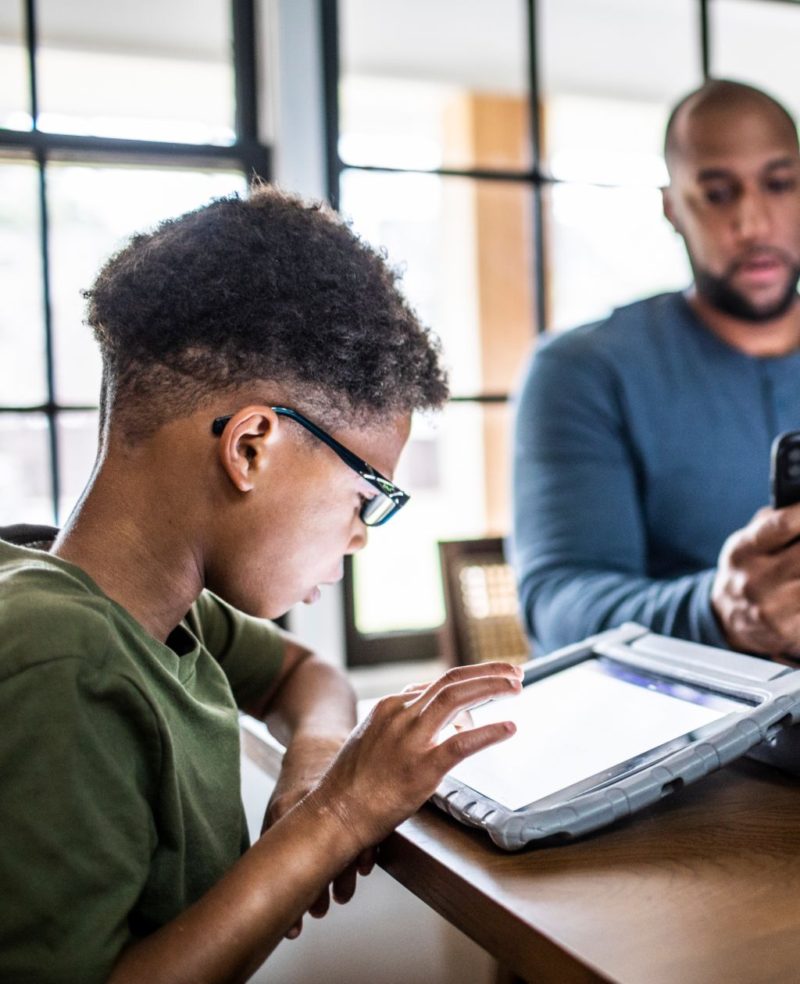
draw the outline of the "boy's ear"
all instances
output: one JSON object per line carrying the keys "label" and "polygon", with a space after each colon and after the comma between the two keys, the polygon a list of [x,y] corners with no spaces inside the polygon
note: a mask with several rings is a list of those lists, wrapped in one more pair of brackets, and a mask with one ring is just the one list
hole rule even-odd
{"label": "boy's ear", "polygon": [[252,491],[257,476],[265,471],[268,464],[269,452],[277,439],[279,426],[277,414],[267,405],[253,405],[244,408],[233,415],[225,426],[219,440],[218,454],[221,465],[231,481],[240,492]]}

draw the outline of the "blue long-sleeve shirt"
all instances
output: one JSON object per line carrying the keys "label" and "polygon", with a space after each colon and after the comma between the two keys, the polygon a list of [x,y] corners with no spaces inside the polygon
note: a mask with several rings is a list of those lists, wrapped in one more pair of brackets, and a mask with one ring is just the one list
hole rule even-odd
{"label": "blue long-sleeve shirt", "polygon": [[512,551],[527,628],[545,652],[632,619],[658,632],[720,646],[726,645],[709,601],[719,551],[728,535],[744,526],[769,497],[769,457],[771,441],[780,431],[800,428],[800,352],[777,358],[753,358],[724,343],[697,319],[681,293],[660,295],[619,309],[606,320],[547,339],[536,351],[518,398],[514,455],[514,525]]}

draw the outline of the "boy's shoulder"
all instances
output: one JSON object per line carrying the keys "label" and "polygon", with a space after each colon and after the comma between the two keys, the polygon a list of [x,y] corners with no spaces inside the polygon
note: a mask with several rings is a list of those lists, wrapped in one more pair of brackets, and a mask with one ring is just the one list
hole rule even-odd
{"label": "boy's shoulder", "polygon": [[85,664],[99,664],[105,657],[108,649],[109,621],[108,601],[77,568],[41,551],[0,542],[0,677],[4,677],[55,659],[78,659]]}

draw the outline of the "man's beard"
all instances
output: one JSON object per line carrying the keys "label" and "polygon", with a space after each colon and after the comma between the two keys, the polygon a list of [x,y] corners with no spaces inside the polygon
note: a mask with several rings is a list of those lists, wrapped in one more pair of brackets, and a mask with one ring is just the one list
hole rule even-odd
{"label": "man's beard", "polygon": [[788,279],[784,293],[774,302],[766,307],[757,306],[731,284],[731,278],[740,264],[737,263],[721,276],[717,276],[693,263],[692,265],[697,293],[708,303],[718,311],[750,323],[764,323],[778,318],[787,312],[797,297],[797,287],[800,280],[800,266],[793,264],[790,268],[791,275]]}

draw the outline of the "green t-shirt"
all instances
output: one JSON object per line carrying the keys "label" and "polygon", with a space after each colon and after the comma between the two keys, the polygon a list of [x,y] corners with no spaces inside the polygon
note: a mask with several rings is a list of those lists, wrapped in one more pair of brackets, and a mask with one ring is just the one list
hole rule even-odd
{"label": "green t-shirt", "polygon": [[131,941],[168,922],[211,887],[248,845],[241,799],[237,706],[266,691],[280,668],[284,647],[272,624],[240,614],[206,591],[165,645],[155,640],[121,607],[106,596],[82,570],[48,554],[0,543],[0,964],[0,982],[88,984],[105,980],[120,951]]}

